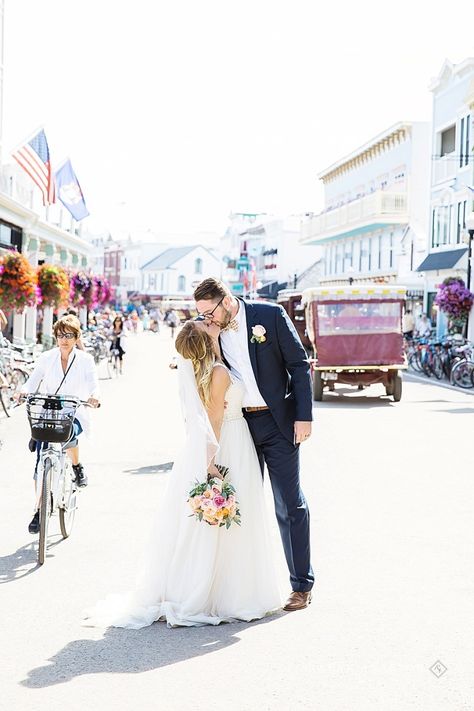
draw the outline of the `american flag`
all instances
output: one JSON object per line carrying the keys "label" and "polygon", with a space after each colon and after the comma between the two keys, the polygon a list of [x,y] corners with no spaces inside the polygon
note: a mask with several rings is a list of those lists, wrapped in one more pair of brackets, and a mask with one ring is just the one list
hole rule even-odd
{"label": "american flag", "polygon": [[55,182],[51,167],[49,149],[45,133],[41,128],[36,135],[18,149],[12,153],[12,156],[25,171],[41,190],[43,198],[43,204],[48,205],[54,203],[56,199],[55,192]]}

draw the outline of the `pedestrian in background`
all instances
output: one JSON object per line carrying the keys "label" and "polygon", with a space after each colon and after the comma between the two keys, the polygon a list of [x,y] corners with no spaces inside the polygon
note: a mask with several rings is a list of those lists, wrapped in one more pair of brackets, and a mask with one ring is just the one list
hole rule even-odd
{"label": "pedestrian in background", "polygon": [[415,321],[411,310],[407,309],[403,316],[402,323],[402,328],[403,336],[407,339],[411,340],[413,338],[415,325]]}
{"label": "pedestrian in background", "polygon": [[180,320],[177,312],[173,309],[168,310],[165,316],[165,321],[170,328],[171,332],[171,338],[174,338],[176,328],[179,326]]}
{"label": "pedestrian in background", "polygon": [[116,351],[119,359],[119,370],[120,374],[123,374],[123,356],[126,352],[125,341],[127,333],[122,316],[117,315],[114,320],[112,329],[110,351]]}
{"label": "pedestrian in background", "polygon": [[426,313],[423,313],[420,318],[417,324],[416,329],[417,335],[422,338],[424,337],[426,338],[431,335],[432,328],[432,324]]}

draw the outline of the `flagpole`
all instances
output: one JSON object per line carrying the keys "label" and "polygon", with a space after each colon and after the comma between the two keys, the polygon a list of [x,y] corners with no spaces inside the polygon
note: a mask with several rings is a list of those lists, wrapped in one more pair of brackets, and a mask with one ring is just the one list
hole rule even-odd
{"label": "flagpole", "polygon": [[3,134],[4,112],[4,41],[5,37],[4,26],[4,17],[5,13],[4,0],[0,0],[0,165],[3,165]]}

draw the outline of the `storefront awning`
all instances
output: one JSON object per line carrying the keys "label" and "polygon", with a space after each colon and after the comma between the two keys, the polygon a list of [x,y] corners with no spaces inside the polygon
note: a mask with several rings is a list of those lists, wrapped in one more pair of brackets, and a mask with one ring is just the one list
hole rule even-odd
{"label": "storefront awning", "polygon": [[279,291],[287,287],[287,282],[280,283],[277,281],[269,282],[259,289],[258,288],[257,293],[260,297],[265,298],[276,300]]}
{"label": "storefront awning", "polygon": [[464,248],[459,249],[447,250],[429,254],[418,267],[416,271],[421,272],[434,271],[453,268],[466,253],[468,249]]}

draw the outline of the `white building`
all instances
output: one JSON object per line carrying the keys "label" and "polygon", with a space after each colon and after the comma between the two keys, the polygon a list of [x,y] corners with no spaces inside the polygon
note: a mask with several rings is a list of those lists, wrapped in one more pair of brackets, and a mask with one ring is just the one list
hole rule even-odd
{"label": "white building", "polygon": [[130,295],[136,295],[141,292],[142,282],[142,267],[164,251],[169,245],[165,243],[134,242],[131,238],[121,243],[120,268],[120,277],[117,292],[122,301],[126,301]]}
{"label": "white building", "polygon": [[440,336],[446,329],[446,318],[433,307],[438,285],[447,277],[458,276],[466,281],[467,271],[467,254],[465,224],[466,216],[473,211],[474,183],[473,167],[474,101],[474,58],[470,58],[457,65],[445,62],[438,77],[432,81],[430,88],[433,94],[430,226],[427,243],[429,254],[418,266],[419,273],[424,274],[425,292],[425,310],[436,324]]}
{"label": "white building", "polygon": [[319,176],[324,185],[325,203],[322,213],[306,215],[301,224],[301,242],[305,245],[324,245],[324,262],[321,283],[333,284],[344,283],[400,283],[408,287],[410,297],[417,302],[417,308],[421,309],[423,294],[423,283],[416,269],[425,253],[428,223],[430,152],[430,126],[424,122],[400,122],[377,136],[361,147],[324,170]]}
{"label": "white building", "polygon": [[[17,166],[7,165],[0,167],[0,253],[14,249],[26,255],[33,266],[46,262],[76,269],[88,267],[92,247],[85,237],[81,236],[82,228],[56,204],[46,208],[42,206],[39,191],[25,173]],[[8,332],[18,341],[36,341],[37,333],[37,307],[28,307],[22,314],[10,314]],[[46,335],[46,343],[51,336],[52,316],[52,309],[43,309],[42,333]]]}
{"label": "white building", "polygon": [[212,251],[201,245],[190,245],[192,246],[170,247],[162,252],[141,267],[142,278],[141,293],[148,296],[184,299],[191,299],[194,289],[204,278],[212,276],[220,277],[221,265],[218,256]]}
{"label": "white building", "polygon": [[300,241],[300,216],[279,217],[271,215],[235,213],[230,215],[230,224],[221,241],[221,253],[224,264],[222,278],[230,284],[234,294],[252,295],[258,290],[260,295],[276,298],[277,291],[295,283],[299,276],[321,257],[321,248],[312,246],[301,246]]}

